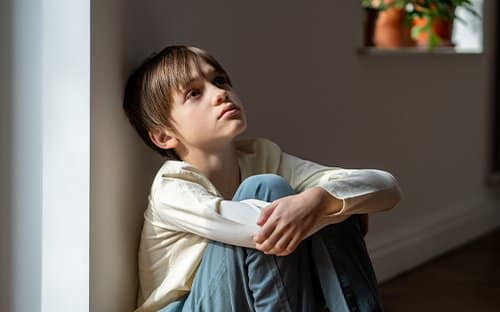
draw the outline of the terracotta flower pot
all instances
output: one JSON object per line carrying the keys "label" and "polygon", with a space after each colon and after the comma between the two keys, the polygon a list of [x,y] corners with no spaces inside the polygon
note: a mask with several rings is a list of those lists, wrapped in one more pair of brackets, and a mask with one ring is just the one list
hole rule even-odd
{"label": "terracotta flower pot", "polygon": [[391,8],[386,10],[379,12],[377,20],[376,19],[373,38],[374,46],[382,48],[393,48],[409,46],[414,46],[415,44],[411,37],[410,28],[405,26],[404,21],[406,12],[403,9]]}

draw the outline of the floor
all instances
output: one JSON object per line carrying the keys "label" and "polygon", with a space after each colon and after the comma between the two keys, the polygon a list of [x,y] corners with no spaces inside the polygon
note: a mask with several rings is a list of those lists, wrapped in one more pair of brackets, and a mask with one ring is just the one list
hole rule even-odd
{"label": "floor", "polygon": [[386,312],[439,311],[447,310],[456,312],[465,311],[483,312],[500,311],[500,270],[498,266],[500,262],[500,228],[466,245],[444,255],[409,272],[403,274],[387,282],[383,283],[380,287],[382,301]]}

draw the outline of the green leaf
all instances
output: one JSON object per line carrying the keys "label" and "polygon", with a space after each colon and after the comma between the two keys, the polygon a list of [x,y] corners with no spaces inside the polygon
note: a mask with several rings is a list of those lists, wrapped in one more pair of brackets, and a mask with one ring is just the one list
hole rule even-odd
{"label": "green leaf", "polygon": [[411,37],[415,40],[417,40],[420,35],[424,30],[425,27],[423,26],[413,26],[411,30]]}
{"label": "green leaf", "polygon": [[433,48],[439,46],[440,42],[441,44],[441,39],[432,29],[429,33],[429,40],[428,44],[429,48]]}

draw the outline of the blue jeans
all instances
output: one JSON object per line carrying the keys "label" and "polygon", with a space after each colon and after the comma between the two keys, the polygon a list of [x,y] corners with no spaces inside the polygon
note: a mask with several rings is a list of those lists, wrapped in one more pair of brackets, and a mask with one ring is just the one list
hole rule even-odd
{"label": "blue jeans", "polygon": [[[376,279],[365,245],[358,216],[354,215],[340,223],[327,226],[300,243],[294,252],[286,256],[267,255],[255,249],[240,247],[213,241],[209,242],[193,282],[192,288],[189,294],[163,308],[160,312],[200,311],[323,311],[325,305],[333,312],[364,311],[382,311]],[[282,177],[272,174],[261,174],[249,177],[242,182],[235,194],[233,200],[241,200],[254,198],[270,202],[296,193]]]}

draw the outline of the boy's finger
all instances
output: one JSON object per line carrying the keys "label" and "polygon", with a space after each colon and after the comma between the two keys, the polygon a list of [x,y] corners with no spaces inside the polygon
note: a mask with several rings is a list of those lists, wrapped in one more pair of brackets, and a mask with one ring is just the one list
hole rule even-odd
{"label": "boy's finger", "polygon": [[277,228],[274,229],[274,230],[269,236],[259,247],[259,249],[267,253],[271,252],[275,248],[276,244],[282,236],[282,231],[281,231]]}
{"label": "boy's finger", "polygon": [[295,250],[300,242],[301,242],[302,238],[302,236],[298,234],[296,234],[289,243],[287,247],[287,251],[291,252],[295,251]]}
{"label": "boy's finger", "polygon": [[271,234],[274,231],[275,225],[270,223],[266,223],[268,224],[264,225],[254,238],[254,241],[258,244],[260,244],[264,242]]}
{"label": "boy's finger", "polygon": [[288,231],[283,234],[276,243],[275,246],[275,250],[277,250],[280,254],[286,251],[287,248],[289,244],[293,238],[293,232]]}
{"label": "boy's finger", "polygon": [[260,226],[264,225],[274,210],[277,204],[278,203],[273,202],[262,209],[258,219],[257,224]]}

